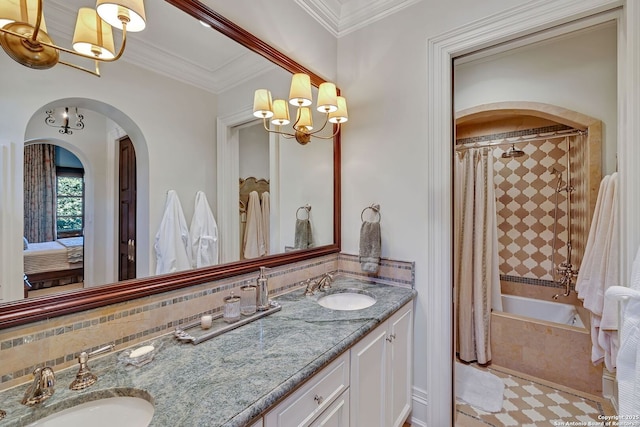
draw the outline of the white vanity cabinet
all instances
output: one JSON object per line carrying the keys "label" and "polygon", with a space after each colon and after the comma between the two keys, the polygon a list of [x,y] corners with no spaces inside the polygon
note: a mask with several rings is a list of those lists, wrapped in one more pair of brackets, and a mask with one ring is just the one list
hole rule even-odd
{"label": "white vanity cabinet", "polygon": [[345,409],[348,421],[348,404],[350,364],[349,351],[340,356],[306,382],[297,390],[265,415],[264,420],[264,427],[272,427],[327,426],[348,426],[340,423],[340,417],[344,418]]}
{"label": "white vanity cabinet", "polygon": [[403,307],[351,348],[350,404],[350,427],[398,427],[402,425],[411,410],[412,358],[413,344],[413,318],[412,301]]}
{"label": "white vanity cabinet", "polygon": [[412,357],[413,347],[413,302],[409,302],[350,349],[328,365],[266,414],[263,419],[265,427],[401,427],[411,410]]}
{"label": "white vanity cabinet", "polygon": [[264,423],[263,425],[263,419],[261,418],[253,424],[252,423],[251,427],[263,427]]}

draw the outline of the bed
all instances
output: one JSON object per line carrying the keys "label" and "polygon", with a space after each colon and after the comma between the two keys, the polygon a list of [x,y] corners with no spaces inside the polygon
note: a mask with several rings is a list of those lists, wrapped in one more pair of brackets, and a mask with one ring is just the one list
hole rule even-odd
{"label": "bed", "polygon": [[83,237],[72,237],[58,239],[54,241],[35,243],[29,243],[24,251],[24,271],[31,286],[31,289],[35,289],[79,282],[83,281]]}

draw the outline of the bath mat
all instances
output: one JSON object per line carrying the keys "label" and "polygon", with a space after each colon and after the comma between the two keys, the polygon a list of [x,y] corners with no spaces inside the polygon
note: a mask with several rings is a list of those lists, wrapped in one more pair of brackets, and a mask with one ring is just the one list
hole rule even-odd
{"label": "bath mat", "polygon": [[499,412],[502,410],[503,400],[504,384],[499,377],[489,372],[479,370],[479,369],[457,362],[455,364],[455,393],[457,398],[477,408],[487,412]]}

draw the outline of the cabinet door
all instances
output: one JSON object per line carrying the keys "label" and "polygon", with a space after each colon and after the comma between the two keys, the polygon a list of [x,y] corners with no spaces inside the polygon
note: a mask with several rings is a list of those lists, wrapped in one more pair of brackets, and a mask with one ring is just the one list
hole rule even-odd
{"label": "cabinet door", "polygon": [[263,421],[261,417],[260,419],[250,426],[253,427],[263,427]]}
{"label": "cabinet door", "polygon": [[389,409],[389,419],[388,426],[397,427],[402,426],[411,411],[412,395],[413,326],[412,303],[409,303],[391,317],[388,322],[389,336],[391,340],[388,345],[389,356],[387,360],[388,378],[389,383],[387,388]]}
{"label": "cabinet door", "polygon": [[350,418],[352,427],[386,427],[385,422],[385,390],[386,386],[385,375],[387,363],[386,341],[387,335],[386,321],[355,345],[351,350],[351,360],[350,395],[351,403]]}
{"label": "cabinet door", "polygon": [[349,390],[347,390],[311,424],[310,427],[349,427],[349,410],[350,406],[349,395]]}

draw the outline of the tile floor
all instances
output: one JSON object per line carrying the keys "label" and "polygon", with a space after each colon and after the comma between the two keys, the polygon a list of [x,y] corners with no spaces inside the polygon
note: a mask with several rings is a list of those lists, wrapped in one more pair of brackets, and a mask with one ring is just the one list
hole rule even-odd
{"label": "tile floor", "polygon": [[591,395],[543,380],[493,365],[488,368],[479,368],[490,372],[501,378],[505,385],[503,407],[501,413],[489,413],[473,407],[463,402],[457,402],[456,409],[456,427],[504,427],[508,426],[529,427],[564,425],[599,425],[598,415],[614,415],[615,411],[609,401],[603,398]]}

